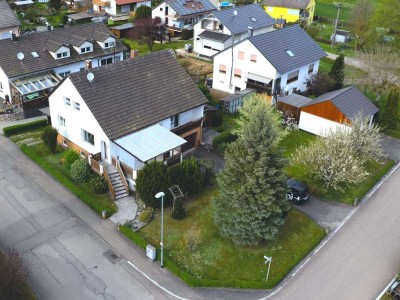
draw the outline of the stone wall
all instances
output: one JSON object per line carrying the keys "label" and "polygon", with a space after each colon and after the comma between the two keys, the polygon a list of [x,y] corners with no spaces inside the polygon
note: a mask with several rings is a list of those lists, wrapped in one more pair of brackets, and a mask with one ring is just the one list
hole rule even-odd
{"label": "stone wall", "polygon": [[22,110],[12,113],[8,114],[0,114],[0,121],[13,121],[20,120],[24,119],[24,111]]}

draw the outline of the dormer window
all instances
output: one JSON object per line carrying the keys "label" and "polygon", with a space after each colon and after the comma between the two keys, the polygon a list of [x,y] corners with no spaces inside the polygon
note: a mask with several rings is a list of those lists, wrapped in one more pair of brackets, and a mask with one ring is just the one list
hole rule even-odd
{"label": "dormer window", "polygon": [[81,54],[88,53],[88,52],[92,52],[92,50],[90,46],[85,46],[87,47],[82,47],[80,48]]}
{"label": "dormer window", "polygon": [[113,41],[109,41],[104,43],[104,48],[110,48],[114,46],[115,42]]}
{"label": "dormer window", "polygon": [[60,52],[56,54],[57,59],[59,59],[64,58],[69,56],[69,52],[67,51],[63,51],[65,52]]}

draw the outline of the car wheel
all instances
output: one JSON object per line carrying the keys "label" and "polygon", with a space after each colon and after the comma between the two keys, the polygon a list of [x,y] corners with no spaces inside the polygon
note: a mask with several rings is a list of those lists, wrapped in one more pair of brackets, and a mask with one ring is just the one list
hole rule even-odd
{"label": "car wheel", "polygon": [[287,193],[286,196],[287,200],[288,200],[292,201],[293,199],[293,194],[291,193]]}

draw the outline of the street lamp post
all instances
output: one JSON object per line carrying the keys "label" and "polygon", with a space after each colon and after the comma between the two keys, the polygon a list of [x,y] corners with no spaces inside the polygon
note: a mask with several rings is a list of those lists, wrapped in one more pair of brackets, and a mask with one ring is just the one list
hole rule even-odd
{"label": "street lamp post", "polygon": [[338,23],[340,11],[341,7],[342,9],[342,5],[340,2],[337,6],[338,10],[337,13],[337,17],[336,17],[333,36],[331,48],[333,49],[335,45],[336,41],[336,34]]}
{"label": "street lamp post", "polygon": [[163,268],[164,267],[163,262],[163,234],[164,228],[163,230],[164,225],[163,214],[163,202],[165,194],[164,192],[160,192],[155,195],[155,198],[160,199],[161,197],[161,239],[160,243],[161,249],[161,259],[160,257],[161,264],[161,268]]}
{"label": "street lamp post", "polygon": [[270,257],[264,256],[265,262],[266,265],[268,262],[268,268],[266,276],[266,283],[268,280],[269,274],[271,262],[272,262],[272,257]]}

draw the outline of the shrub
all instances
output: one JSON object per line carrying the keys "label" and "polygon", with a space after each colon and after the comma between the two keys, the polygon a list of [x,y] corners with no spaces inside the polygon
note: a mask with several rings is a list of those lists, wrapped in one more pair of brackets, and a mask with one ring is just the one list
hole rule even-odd
{"label": "shrub", "polygon": [[223,132],[219,135],[214,138],[212,144],[213,148],[217,150],[222,150],[220,149],[224,148],[224,145],[228,144],[236,140],[237,138],[237,136],[232,133],[228,131],[224,131],[226,132]]}
{"label": "shrub", "polygon": [[64,159],[64,165],[68,168],[70,168],[73,163],[80,158],[79,154],[74,150],[72,149],[68,149],[65,153],[63,157]]}
{"label": "shrub", "polygon": [[136,9],[135,16],[136,19],[145,18],[151,18],[152,14],[152,10],[151,7],[145,6],[147,5],[142,5]]}
{"label": "shrub", "polygon": [[[200,84],[197,85],[200,90],[209,101],[213,101],[213,99],[209,89],[205,85],[200,83]],[[184,65],[183,67],[186,69]]]}
{"label": "shrub", "polygon": [[140,213],[139,217],[139,221],[146,224],[147,223],[150,221],[153,215],[153,214],[152,210],[148,209],[145,210],[144,210]]}
{"label": "shrub", "polygon": [[10,126],[3,128],[3,134],[7,137],[11,136],[11,135],[20,133],[25,132],[32,129],[35,129],[46,126],[47,124],[47,120],[39,120],[33,122],[21,124]]}
{"label": "shrub", "polygon": [[188,40],[192,38],[193,38],[193,30],[183,29],[182,28],[181,40]]}
{"label": "shrub", "polygon": [[200,190],[202,183],[202,176],[200,168],[200,165],[197,160],[192,158],[183,161],[183,162],[175,166],[169,168],[169,185],[175,185],[175,184],[179,185],[181,189],[185,192],[189,194],[194,194]]}
{"label": "shrub", "polygon": [[72,179],[79,183],[87,182],[90,178],[91,174],[91,171],[89,165],[87,161],[82,159],[79,159],[74,162],[71,166],[70,172]]}
{"label": "shrub", "polygon": [[207,114],[207,126],[214,127],[218,127],[222,125],[223,121],[223,114],[221,110],[214,110]]}
{"label": "shrub", "polygon": [[42,137],[41,137],[44,143],[52,154],[56,152],[57,141],[57,137],[58,133],[56,129],[52,127],[47,127],[42,134]]}
{"label": "shrub", "polygon": [[93,178],[92,177],[91,183],[93,190],[96,194],[100,194],[104,193],[108,191],[108,186],[106,181],[104,177],[96,174]]}
{"label": "shrub", "polygon": [[186,246],[189,251],[196,251],[199,246],[201,242],[201,232],[200,228],[196,227],[192,227],[185,233],[184,237],[184,241]]}
{"label": "shrub", "polygon": [[181,220],[185,218],[186,217],[186,213],[184,208],[183,205],[183,199],[180,197],[178,197],[175,201],[174,209],[172,213],[172,218],[176,220]]}

